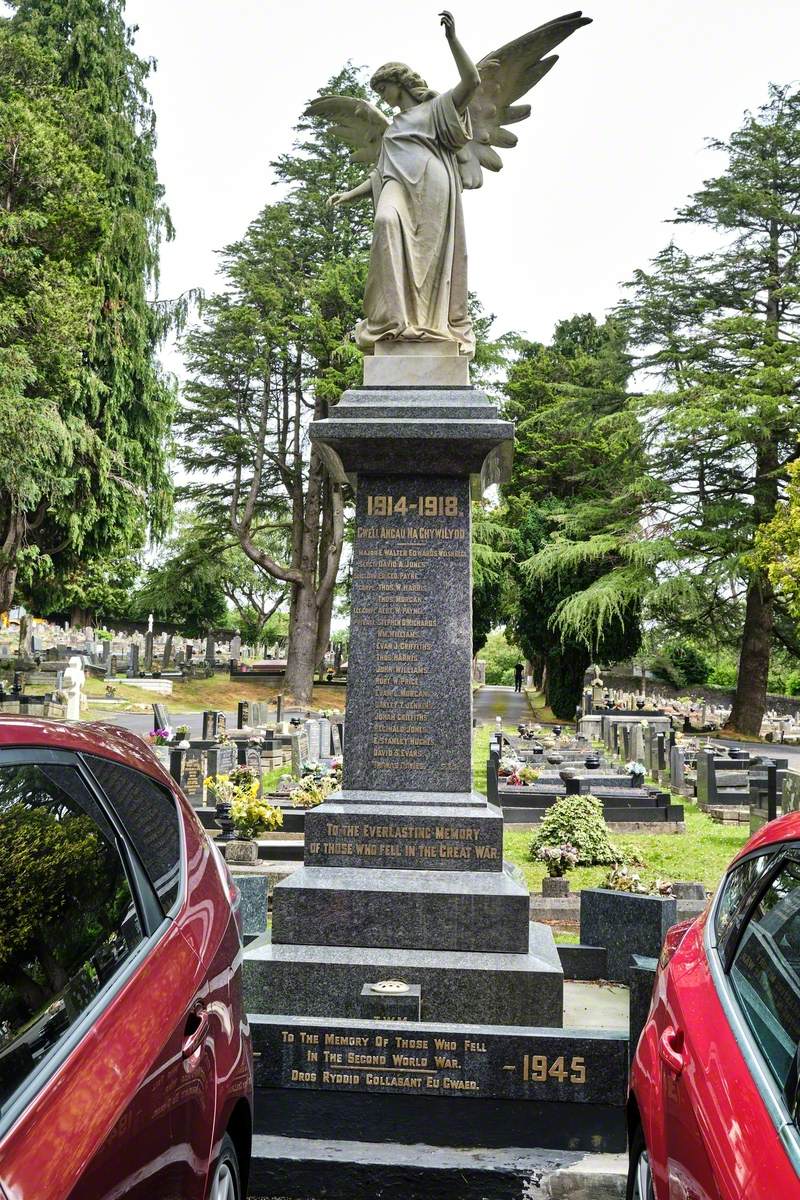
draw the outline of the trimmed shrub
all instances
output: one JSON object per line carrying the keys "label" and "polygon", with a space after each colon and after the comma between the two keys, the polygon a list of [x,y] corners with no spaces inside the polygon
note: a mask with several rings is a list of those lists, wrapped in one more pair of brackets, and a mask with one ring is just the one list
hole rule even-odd
{"label": "trimmed shrub", "polygon": [[547,811],[530,846],[529,857],[536,862],[539,850],[545,847],[560,847],[567,842],[578,852],[577,865],[609,865],[621,861],[623,855],[611,842],[607,825],[604,819],[601,801],[592,795],[563,796]]}

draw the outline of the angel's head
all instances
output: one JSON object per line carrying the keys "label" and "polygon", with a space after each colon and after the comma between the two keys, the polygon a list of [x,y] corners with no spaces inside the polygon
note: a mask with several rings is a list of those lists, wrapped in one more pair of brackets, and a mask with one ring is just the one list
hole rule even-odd
{"label": "angel's head", "polygon": [[399,107],[403,91],[417,103],[421,103],[434,97],[436,93],[429,88],[427,82],[417,73],[405,64],[397,62],[389,62],[380,67],[373,75],[370,82],[373,89],[392,107]]}

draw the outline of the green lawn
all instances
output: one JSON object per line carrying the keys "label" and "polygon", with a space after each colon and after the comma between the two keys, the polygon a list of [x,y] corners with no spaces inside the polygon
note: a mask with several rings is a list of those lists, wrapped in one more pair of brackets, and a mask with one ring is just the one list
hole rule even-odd
{"label": "green lawn", "polygon": [[[749,837],[746,827],[714,824],[692,801],[678,797],[675,801],[684,805],[686,826],[686,834],[644,835],[612,835],[612,839],[620,848],[637,855],[644,866],[637,868],[646,880],[655,877],[669,880],[700,881],[709,889],[715,889],[728,863]],[[521,867],[531,890],[539,891],[545,872],[544,865],[528,860],[528,851],[534,832],[533,828],[522,830],[506,830],[504,837],[504,857]],[[486,795],[486,762],[491,731],[488,726],[475,730],[473,746],[473,779],[475,789]],[[572,892],[601,885],[608,867],[581,867],[569,873]]]}

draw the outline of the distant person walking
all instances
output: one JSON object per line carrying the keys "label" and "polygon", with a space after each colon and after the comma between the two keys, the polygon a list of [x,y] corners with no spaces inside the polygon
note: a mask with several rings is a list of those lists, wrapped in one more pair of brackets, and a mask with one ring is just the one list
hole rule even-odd
{"label": "distant person walking", "polygon": [[524,668],[522,662],[517,662],[514,667],[515,681],[515,692],[521,693],[523,680]]}

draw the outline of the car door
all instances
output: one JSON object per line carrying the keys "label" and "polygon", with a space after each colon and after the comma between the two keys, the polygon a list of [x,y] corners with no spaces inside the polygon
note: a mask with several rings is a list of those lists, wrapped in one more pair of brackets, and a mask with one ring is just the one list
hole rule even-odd
{"label": "car door", "polygon": [[[687,936],[667,973],[659,1025],[668,1200],[759,1200],[796,1191],[799,1182],[785,1144],[787,1108],[779,1120],[771,1104],[778,1090],[765,1079],[764,1051],[775,1057],[780,1046],[780,1089],[785,1086],[795,1054],[788,1049],[800,1030],[800,993],[794,968],[771,941],[764,914],[775,911],[771,923],[780,921],[783,944],[791,947],[800,940],[800,869],[796,879],[783,854],[761,852],[740,863],[726,879],[708,926],[698,924]],[[755,1013],[760,1015],[762,1046],[755,1044]],[[783,895],[780,906],[772,902]]]}
{"label": "car door", "polygon": [[162,1200],[202,1197],[206,1165],[189,1152],[188,1126],[198,1120],[209,1138],[212,1121],[205,1078],[213,1068],[203,1029],[198,1045],[185,1045],[203,1021],[192,1009],[202,984],[198,958],[164,909],[133,842],[92,776],[72,753],[43,750],[0,753],[0,898],[5,908],[0,960],[0,1183],[14,1200],[107,1200],[117,1197]]}
{"label": "car door", "polygon": [[[143,1075],[69,1200],[200,1200],[205,1194],[215,1115],[216,1066],[214,1037],[219,1025],[212,994],[200,960],[180,930],[181,913],[192,906],[192,897],[184,894],[189,884],[183,866],[186,835],[174,797],[145,773],[100,757],[84,756],[85,763],[126,833],[155,893],[168,930],[154,950],[123,1010],[110,1014],[102,1039],[105,1053],[104,1076],[110,1082],[117,1071]],[[138,1045],[132,1045],[138,1031]]]}

